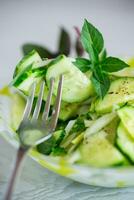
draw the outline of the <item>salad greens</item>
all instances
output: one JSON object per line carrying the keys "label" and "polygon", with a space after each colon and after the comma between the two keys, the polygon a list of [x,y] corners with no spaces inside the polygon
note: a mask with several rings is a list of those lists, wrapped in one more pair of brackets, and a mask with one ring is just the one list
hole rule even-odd
{"label": "salad greens", "polygon": [[[57,128],[53,135],[49,140],[42,143],[36,147],[37,151],[43,154],[51,156],[61,157],[71,163],[83,164],[98,167],[105,167],[123,165],[129,165],[134,162],[133,150],[134,150],[134,96],[134,62],[129,62],[127,63],[119,58],[108,56],[104,44],[104,40],[102,35],[92,24],[85,20],[80,35],[82,45],[84,49],[88,54],[87,58],[83,57],[71,58],[64,55],[60,55],[54,59],[42,59],[36,50],[33,50],[29,53],[20,61],[16,67],[13,79],[10,85],[17,88],[23,95],[27,96],[29,93],[29,89],[33,81],[37,83],[35,99],[35,102],[39,93],[40,83],[44,80],[46,84],[45,85],[42,109],[45,104],[50,85],[51,76],[55,78],[53,94],[51,105],[54,105],[59,77],[62,73],[64,77],[61,107]],[[15,111],[16,115],[13,119],[13,126],[16,131],[25,105],[22,95],[18,94],[16,100],[13,104],[12,110]],[[60,49],[65,50],[61,43]],[[81,56],[80,51],[78,56]]]}

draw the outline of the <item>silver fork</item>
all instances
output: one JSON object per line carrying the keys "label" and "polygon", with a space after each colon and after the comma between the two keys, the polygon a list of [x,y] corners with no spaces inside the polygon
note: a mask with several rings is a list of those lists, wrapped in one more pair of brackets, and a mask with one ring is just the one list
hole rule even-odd
{"label": "silver fork", "polygon": [[39,119],[39,116],[43,99],[45,82],[42,82],[40,89],[39,95],[37,101],[33,114],[32,115],[32,110],[35,93],[36,85],[34,82],[31,88],[30,95],[28,96],[26,105],[22,119],[22,120],[17,131],[19,136],[20,142],[20,147],[18,148],[15,166],[8,186],[5,198],[5,200],[11,200],[13,190],[15,183],[16,178],[21,165],[23,159],[29,149],[45,141],[51,137],[56,127],[58,119],[60,108],[62,91],[63,75],[61,75],[58,86],[57,94],[51,117],[49,117],[50,107],[53,89],[54,83],[54,78],[51,78],[50,83],[50,87],[45,106],[41,119]]}

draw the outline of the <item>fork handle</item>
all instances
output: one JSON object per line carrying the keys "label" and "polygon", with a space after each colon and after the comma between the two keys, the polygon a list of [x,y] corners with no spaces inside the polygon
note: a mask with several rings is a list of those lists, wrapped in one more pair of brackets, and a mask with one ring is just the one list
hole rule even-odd
{"label": "fork handle", "polygon": [[13,191],[15,184],[17,176],[18,173],[23,159],[27,151],[27,150],[21,147],[19,147],[19,149],[17,151],[16,161],[14,167],[13,171],[11,175],[11,178],[10,178],[8,187],[6,192],[6,196],[5,196],[4,200],[11,200]]}

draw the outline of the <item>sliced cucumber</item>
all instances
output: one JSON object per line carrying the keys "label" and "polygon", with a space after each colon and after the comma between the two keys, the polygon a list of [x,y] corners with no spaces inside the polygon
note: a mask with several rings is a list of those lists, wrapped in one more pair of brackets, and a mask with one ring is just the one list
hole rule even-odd
{"label": "sliced cucumber", "polygon": [[63,102],[62,101],[61,105],[59,118],[64,121],[66,121],[68,119],[77,115],[77,110],[79,106],[79,104],[75,103],[74,104],[70,104]]}
{"label": "sliced cucumber", "polygon": [[22,120],[23,112],[24,112],[25,104],[26,103],[24,98],[17,93],[16,93],[12,95],[12,101],[11,114],[12,124],[11,124],[13,129],[16,131],[18,129],[19,125]]}
{"label": "sliced cucumber", "polygon": [[62,74],[64,75],[63,88],[62,96],[62,100],[69,103],[80,102],[84,101],[86,99],[93,94],[93,88],[90,80],[72,63],[73,59],[63,56],[57,62],[50,66],[49,67],[47,71],[46,78],[48,85],[49,85],[50,78],[53,77],[55,78],[54,93],[55,96],[57,93],[57,88],[59,80],[59,76]]}
{"label": "sliced cucumber", "polygon": [[96,102],[95,107],[95,111],[98,113],[104,113],[111,112],[113,108],[114,109],[115,109],[129,101],[134,100],[134,78],[121,78],[112,82],[109,90],[107,95],[102,99],[98,99]]}
{"label": "sliced cucumber", "polygon": [[15,78],[18,73],[19,73],[30,65],[34,63],[34,66],[36,66],[38,62],[42,61],[41,57],[40,56],[37,51],[34,50],[32,51],[23,58],[17,65],[14,72],[13,78]]}
{"label": "sliced cucumber", "polygon": [[83,163],[87,164],[91,166],[100,167],[107,167],[116,165],[123,164],[125,160],[124,156],[120,153],[118,149],[111,144],[106,138],[106,133],[103,131],[101,131],[89,137],[87,141],[86,139],[80,147],[79,147],[81,155],[81,159],[80,162]]}
{"label": "sliced cucumber", "polygon": [[117,130],[117,138],[116,142],[119,147],[122,151],[123,152],[129,157],[132,162],[134,162],[134,141],[130,136],[130,135],[122,123],[120,123]]}
{"label": "sliced cucumber", "polygon": [[[38,89],[40,86],[40,84],[43,79],[43,77],[41,76],[37,76],[37,73],[36,72],[34,73],[31,72],[30,74],[30,71],[25,72],[27,73],[27,78],[23,80],[20,84],[17,85],[17,82],[14,83],[14,86],[18,88],[18,89],[22,91],[26,94],[28,95],[30,90],[31,85],[35,82],[36,82],[37,86]],[[40,91],[36,91],[37,93]],[[22,75],[25,76],[25,75],[26,74]]]}
{"label": "sliced cucumber", "polygon": [[[16,76],[14,80],[12,81],[11,85],[12,85],[19,89],[20,90],[27,96],[29,95],[29,93],[31,86],[34,82],[36,82],[36,86],[35,97],[37,97],[39,93],[40,89],[41,82],[44,81],[45,74],[46,72],[46,68],[44,67],[40,67],[36,69],[33,69],[33,64],[31,65],[26,68]],[[46,85],[45,86],[44,91],[44,95],[43,100],[46,101],[48,94],[48,89]],[[51,104],[54,104],[55,98],[53,95],[52,99]]]}
{"label": "sliced cucumber", "polygon": [[[35,69],[33,69],[32,65],[26,68],[13,80],[12,85],[16,87],[21,91],[27,96],[29,95],[29,93],[31,86],[33,82],[36,82],[36,86],[35,97],[38,97],[40,89],[41,82],[44,80],[46,69],[46,67],[42,67]],[[79,106],[78,104],[70,104],[62,101],[61,106],[59,118],[64,121],[71,117],[76,116],[77,114],[77,110]],[[44,92],[43,100],[46,101],[48,94],[49,91],[47,85],[45,85]],[[55,101],[55,97],[54,95],[52,96],[51,105],[53,105]],[[51,64],[50,62],[49,64]],[[52,62],[53,64],[53,61]]]}
{"label": "sliced cucumber", "polygon": [[128,106],[124,106],[124,107],[119,110],[118,109],[118,114],[124,126],[132,138],[134,139],[134,107]]}

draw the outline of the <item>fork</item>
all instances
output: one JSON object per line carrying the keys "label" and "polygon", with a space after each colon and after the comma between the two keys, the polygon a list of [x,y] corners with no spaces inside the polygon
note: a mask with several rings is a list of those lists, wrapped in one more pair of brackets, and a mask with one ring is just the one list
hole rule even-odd
{"label": "fork", "polygon": [[60,108],[62,91],[63,75],[61,75],[59,81],[58,85],[57,94],[51,117],[49,115],[50,111],[50,107],[53,90],[54,84],[54,78],[50,78],[50,87],[49,91],[42,116],[41,119],[39,119],[42,103],[44,92],[45,83],[44,80],[41,84],[39,94],[35,108],[33,112],[32,111],[33,104],[35,93],[36,87],[36,83],[33,83],[31,87],[30,93],[27,99],[27,102],[24,111],[23,115],[22,120],[17,131],[19,137],[20,145],[18,149],[14,169],[11,176],[5,197],[5,200],[11,200],[11,199],[17,176],[19,170],[23,159],[27,153],[29,149],[49,139],[52,135],[56,127],[58,119]]}

